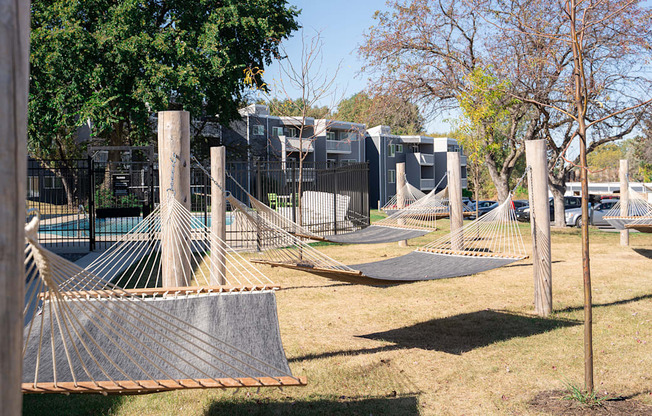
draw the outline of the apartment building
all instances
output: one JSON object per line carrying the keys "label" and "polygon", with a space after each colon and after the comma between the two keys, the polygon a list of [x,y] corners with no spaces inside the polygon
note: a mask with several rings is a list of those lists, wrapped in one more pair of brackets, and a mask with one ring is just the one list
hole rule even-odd
{"label": "apartment building", "polygon": [[[425,192],[429,192],[435,188],[442,189],[447,186],[446,176],[447,166],[447,152],[462,152],[461,148],[455,139],[445,137],[437,138],[417,135],[413,136],[392,134],[389,126],[377,126],[367,130],[366,142],[366,153],[370,168],[369,184],[370,188],[370,206],[383,206],[396,192],[396,163],[405,162],[406,177],[409,183]],[[467,188],[466,156],[461,156],[462,170],[462,187]]]}
{"label": "apartment building", "polygon": [[268,107],[260,104],[253,104],[240,110],[242,119],[233,123],[222,131],[222,139],[224,143],[232,148],[244,148],[248,149],[247,159],[286,161],[299,158],[299,149],[308,154],[305,160],[309,162],[366,162],[364,133],[365,125],[334,120],[305,118],[303,132],[301,130],[302,120],[298,117],[282,117],[270,115]]}

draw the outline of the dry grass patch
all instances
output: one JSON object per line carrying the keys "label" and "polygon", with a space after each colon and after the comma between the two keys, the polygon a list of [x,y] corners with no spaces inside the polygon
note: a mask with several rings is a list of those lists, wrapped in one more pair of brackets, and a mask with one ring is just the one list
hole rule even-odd
{"label": "dry grass patch", "polygon": [[[211,390],[178,392],[120,398],[50,397],[26,397],[25,414],[45,414],[60,409],[74,415],[76,408],[88,409],[94,405],[99,413],[127,415],[182,414],[186,415],[325,414],[524,415],[555,414],[529,404],[542,392],[563,389],[567,380],[581,385],[583,374],[582,284],[579,233],[573,229],[553,232],[553,289],[555,314],[545,319],[533,316],[533,290],[531,261],[527,260],[474,276],[385,287],[360,286],[326,279],[299,271],[265,267],[262,271],[285,288],[277,293],[280,326],[286,352],[294,374],[308,376],[309,387],[295,389],[229,392]],[[598,393],[629,397],[652,407],[652,270],[652,235],[631,235],[632,248],[620,248],[618,234],[591,231],[594,300],[595,376]],[[433,234],[410,242],[412,247],[400,249],[394,244],[348,246],[322,245],[318,249],[348,265],[377,260],[410,252],[418,243],[432,240]],[[529,247],[529,227],[525,223],[521,230]],[[442,229],[434,234],[445,233],[445,221],[439,221]]]}

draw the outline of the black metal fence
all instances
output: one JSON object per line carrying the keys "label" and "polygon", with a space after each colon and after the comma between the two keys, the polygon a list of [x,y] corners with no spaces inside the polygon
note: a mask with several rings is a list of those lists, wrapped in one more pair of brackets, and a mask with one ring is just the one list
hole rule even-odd
{"label": "black metal fence", "polygon": [[[159,203],[158,167],[155,161],[95,161],[90,158],[82,160],[60,161],[42,161],[30,160],[28,164],[28,208],[37,208],[41,214],[42,221],[39,230],[39,240],[48,246],[60,249],[87,250],[100,249],[116,242],[131,229]],[[368,165],[364,163],[337,165],[332,163],[306,162],[301,170],[297,161],[291,160],[285,162],[227,162],[227,171],[232,179],[227,179],[227,188],[237,198],[248,204],[246,194],[242,188],[283,215],[302,224],[313,232],[324,235],[342,233],[367,225],[369,220]],[[194,166],[191,170],[191,211],[209,223],[211,180],[201,169]],[[250,235],[233,226],[227,228],[227,240],[233,247],[250,247],[253,243]]]}

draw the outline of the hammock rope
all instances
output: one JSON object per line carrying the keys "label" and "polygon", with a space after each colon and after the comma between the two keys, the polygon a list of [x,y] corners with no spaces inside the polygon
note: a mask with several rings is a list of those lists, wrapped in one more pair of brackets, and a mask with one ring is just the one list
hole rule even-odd
{"label": "hammock rope", "polygon": [[649,202],[646,195],[638,192],[633,189],[629,181],[629,175],[626,176],[627,180],[629,199],[624,207],[625,201],[621,199],[608,211],[604,214],[603,218],[611,225],[620,230],[625,229],[627,224],[634,223],[638,223],[638,220],[647,221],[643,219],[652,216],[652,203]]}
{"label": "hammock rope", "polygon": [[[26,226],[25,266],[27,271],[23,357],[24,368],[23,392],[100,393],[145,393],[186,388],[213,388],[306,385],[305,378],[292,376],[280,344],[273,291],[278,288],[249,262],[218,240],[227,247],[224,263],[228,271],[224,276],[227,286],[211,286],[215,276],[206,236],[215,237],[206,227],[192,229],[202,224],[170,193],[168,200],[88,267],[83,269],[45,249],[39,244],[37,235],[39,216],[35,215]],[[203,282],[206,286],[171,288],[152,287],[160,282],[160,237],[169,230],[174,236],[189,239],[189,244],[175,245],[172,259],[180,264],[186,260],[192,267],[181,271],[187,284]],[[248,301],[274,310],[272,315],[251,311],[254,324],[242,316],[242,323],[255,326],[242,335],[225,333],[229,341],[214,335],[214,328],[230,324],[218,317],[236,317],[248,311],[226,310],[228,305],[246,305]],[[250,344],[267,327],[273,338],[257,346]],[[198,320],[192,310],[208,312],[215,309],[218,314],[209,313],[208,321]],[[237,336],[250,338],[240,344],[252,351],[236,346]],[[118,263],[128,264],[128,271],[114,270]],[[115,281],[125,281],[132,289],[124,289]]]}
{"label": "hammock rope", "polygon": [[[406,173],[404,175],[404,179],[405,185],[381,208],[381,211],[385,212],[391,215],[395,210],[400,209],[406,208],[421,198],[426,196],[426,194],[408,182]],[[402,195],[402,202],[400,205],[398,199],[399,195]]]}
{"label": "hammock rope", "polygon": [[[273,266],[293,268],[345,280],[356,276],[375,284],[384,281],[406,281],[425,280],[466,275],[492,269],[527,257],[525,247],[515,215],[512,202],[513,190],[501,205],[484,216],[475,220],[456,232],[448,234],[428,244],[416,249],[413,253],[392,259],[358,265],[346,266],[321,253],[301,240],[296,234],[304,234],[302,230],[294,234],[275,224],[281,222],[287,228],[298,230],[293,223],[288,224],[272,214],[273,210],[257,200],[242,188],[251,202],[251,208],[230,195],[228,199],[236,214],[245,216],[248,220],[253,233],[257,234],[259,243],[258,250],[260,256],[251,261]],[[446,264],[438,270],[437,266],[443,258]],[[517,183],[515,188],[519,186],[525,177],[527,170]],[[386,233],[391,227],[376,227]],[[332,276],[328,275],[325,271],[332,271]],[[410,207],[401,211],[410,212]],[[399,218],[409,218],[402,214]],[[477,263],[482,257],[482,264]],[[427,268],[432,269],[422,273]],[[362,282],[357,278],[352,280]]]}

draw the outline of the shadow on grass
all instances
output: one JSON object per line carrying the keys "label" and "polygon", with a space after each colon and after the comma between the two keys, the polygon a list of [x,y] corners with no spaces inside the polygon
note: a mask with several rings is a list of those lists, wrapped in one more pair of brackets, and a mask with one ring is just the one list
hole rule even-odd
{"label": "shadow on grass", "polygon": [[633,248],[633,252],[634,250],[636,253],[649,259],[652,259],[652,249],[647,249]]}
{"label": "shadow on grass", "polygon": [[123,403],[124,397],[113,395],[105,396],[97,394],[79,395],[73,395],[67,396],[59,394],[54,394],[40,395],[31,394],[23,396],[23,415],[30,416],[49,415],[64,415],[68,416],[99,415],[113,414],[120,406]]}
{"label": "shadow on grass", "polygon": [[427,350],[440,351],[457,355],[498,342],[545,333],[559,328],[580,325],[578,321],[562,319],[541,318],[533,316],[516,314],[503,311],[484,310],[480,311],[427,321],[406,327],[359,336],[363,338],[394,343],[394,345],[366,349],[339,351],[308,355],[291,359],[290,361],[300,361],[310,359],[317,359],[348,354],[371,354],[383,351],[417,348]]}
{"label": "shadow on grass", "polygon": [[[647,294],[645,295],[641,295],[628,299],[624,299],[611,302],[603,303],[593,303],[593,308],[614,306],[626,304],[648,299],[652,299],[652,294]],[[584,309],[583,305],[578,306],[573,306],[558,310],[554,311],[557,313],[572,312],[580,311]]]}
{"label": "shadow on grass", "polygon": [[359,415],[363,416],[374,415],[419,415],[418,404],[416,396],[400,396],[398,397],[367,397],[363,398],[347,397],[340,398],[303,401],[282,401],[254,400],[231,402],[213,402],[204,414],[205,416],[222,415],[236,416],[241,415],[245,416],[260,415],[286,415],[290,414],[294,416],[309,415]]}
{"label": "shadow on grass", "polygon": [[[526,263],[519,263],[511,264],[504,266],[501,267],[505,269],[506,269],[518,267],[524,267],[526,266],[531,267],[533,262],[529,261]],[[559,260],[555,260],[550,262],[553,264],[558,263],[562,263],[565,261]]]}

